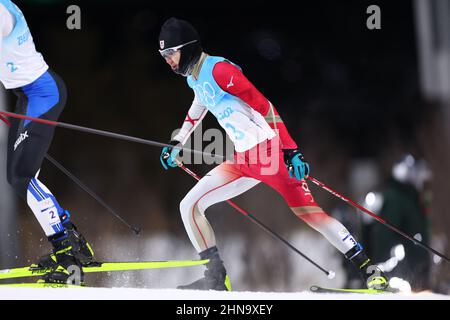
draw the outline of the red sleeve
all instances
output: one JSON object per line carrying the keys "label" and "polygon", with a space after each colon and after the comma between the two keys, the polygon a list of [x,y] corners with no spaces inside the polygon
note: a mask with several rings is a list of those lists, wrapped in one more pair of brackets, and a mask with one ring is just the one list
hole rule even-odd
{"label": "red sleeve", "polygon": [[233,95],[238,97],[265,117],[267,115],[269,108],[269,102],[243,74],[241,70],[233,64],[226,62],[218,62],[213,69],[213,76],[215,80],[222,89],[223,90]]}
{"label": "red sleeve", "polygon": [[[296,143],[292,138],[289,133],[286,127],[274,106],[272,105],[275,116],[276,117],[275,122],[277,131],[280,138],[281,144],[282,149],[297,149],[298,147]],[[275,129],[275,126],[273,120],[268,120],[269,125],[273,129]],[[269,117],[271,116],[266,116]]]}
{"label": "red sleeve", "polygon": [[[270,126],[275,130],[275,126],[271,117],[269,116],[270,104],[269,100],[247,79],[239,68],[232,64],[227,62],[219,62],[214,66],[212,74],[215,80],[221,89],[241,99],[251,107],[265,117]],[[275,115],[277,116],[276,125],[283,149],[296,149],[297,147],[295,142],[289,134],[286,127],[279,116],[278,112],[273,107]]]}

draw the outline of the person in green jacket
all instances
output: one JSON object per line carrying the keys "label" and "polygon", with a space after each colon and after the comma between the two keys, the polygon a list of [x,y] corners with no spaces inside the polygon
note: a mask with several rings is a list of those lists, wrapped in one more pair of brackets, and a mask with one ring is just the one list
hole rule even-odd
{"label": "person in green jacket", "polygon": [[[430,241],[430,223],[427,211],[430,202],[429,187],[431,173],[426,164],[423,160],[417,160],[411,155],[407,155],[392,167],[392,174],[381,194],[383,201],[379,214],[381,218],[386,220],[401,230],[428,245]],[[396,276],[409,282],[413,290],[429,289],[429,277],[431,262],[431,258],[429,253],[400,235],[391,231],[381,224],[374,224],[371,233],[371,243],[372,255],[375,262],[383,264],[390,277]]]}

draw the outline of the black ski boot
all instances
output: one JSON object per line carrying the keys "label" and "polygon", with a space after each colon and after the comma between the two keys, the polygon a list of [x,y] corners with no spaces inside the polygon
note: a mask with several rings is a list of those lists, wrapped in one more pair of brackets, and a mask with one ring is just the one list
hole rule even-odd
{"label": "black ski boot", "polygon": [[389,291],[389,282],[387,278],[382,271],[377,265],[372,265],[370,260],[365,253],[361,245],[357,244],[350,250],[345,254],[346,258],[358,269],[359,273],[366,285],[368,289],[382,290]]}
{"label": "black ski boot", "polygon": [[226,272],[223,262],[220,257],[216,245],[200,253],[201,259],[209,259],[209,261],[206,265],[206,269],[204,273],[204,277],[190,284],[176,287],[179,289],[208,290],[227,291],[231,291],[231,287],[230,280]]}
{"label": "black ski boot", "polygon": [[53,253],[39,258],[38,267],[51,269],[44,277],[45,282],[57,283],[84,284],[84,275],[82,267],[94,264],[93,258],[94,252],[83,236],[77,230],[74,224],[69,221],[70,214],[65,220],[63,215],[61,220],[65,230],[47,238],[53,244]]}

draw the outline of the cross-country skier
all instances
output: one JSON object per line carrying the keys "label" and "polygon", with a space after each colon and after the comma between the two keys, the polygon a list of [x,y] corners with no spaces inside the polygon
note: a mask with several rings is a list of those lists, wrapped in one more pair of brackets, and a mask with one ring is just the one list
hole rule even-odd
{"label": "cross-country skier", "polygon": [[[33,212],[53,247],[53,253],[40,258],[38,265],[47,267],[52,271],[45,276],[45,280],[49,282],[66,282],[69,276],[68,266],[81,266],[92,261],[93,251],[71,221],[69,212],[61,207],[55,197],[38,177],[41,165],[45,155],[49,148],[54,134],[54,127],[25,120],[12,119],[10,123],[2,119],[10,125],[7,155],[7,175],[8,181],[21,198],[25,200]],[[0,80],[7,89],[12,89],[18,98],[15,112],[20,114],[48,120],[56,121],[63,110],[66,102],[66,88],[61,78],[50,70],[43,57],[36,49],[24,16],[19,8],[9,0],[0,0]]]}
{"label": "cross-country skier", "polygon": [[[198,33],[190,23],[171,17],[162,26],[159,38],[160,53],[175,73],[187,77],[187,82],[194,92],[194,99],[179,133],[171,140],[173,145],[183,145],[209,110],[214,115],[234,144],[235,148],[234,160],[225,162],[214,168],[194,186],[180,203],[181,216],[189,238],[202,259],[209,259],[204,276],[191,284],[178,287],[184,289],[198,289],[231,290],[230,283],[216,244],[214,233],[204,214],[206,209],[212,205],[229,199],[243,193],[263,181],[280,193],[296,216],[318,231],[356,266],[370,288],[384,289],[388,286],[388,282],[379,269],[368,268],[371,264],[362,247],[342,224],[324,212],[315,201],[304,179],[309,173],[309,166],[305,161],[295,142],[289,134],[279,114],[271,102],[261,94],[244,75],[240,67],[222,57],[208,55],[203,51]],[[165,169],[178,166],[175,161],[180,149],[164,147],[160,159]],[[280,162],[279,169],[274,172],[264,171],[272,164],[253,156],[261,150],[271,162]]]}

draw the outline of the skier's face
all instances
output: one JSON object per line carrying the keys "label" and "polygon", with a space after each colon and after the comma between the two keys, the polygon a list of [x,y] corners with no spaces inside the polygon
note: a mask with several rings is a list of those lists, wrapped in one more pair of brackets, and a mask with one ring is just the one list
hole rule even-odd
{"label": "skier's face", "polygon": [[193,40],[177,46],[164,49],[160,50],[159,51],[162,57],[165,59],[166,63],[170,65],[172,69],[175,73],[178,73],[178,71],[181,55],[181,51],[179,50],[185,46],[193,43],[199,41],[197,40]]}
{"label": "skier's face", "polygon": [[178,68],[181,56],[181,52],[178,50],[173,53],[174,54],[164,56],[166,63],[170,65],[171,69],[175,72]]}

